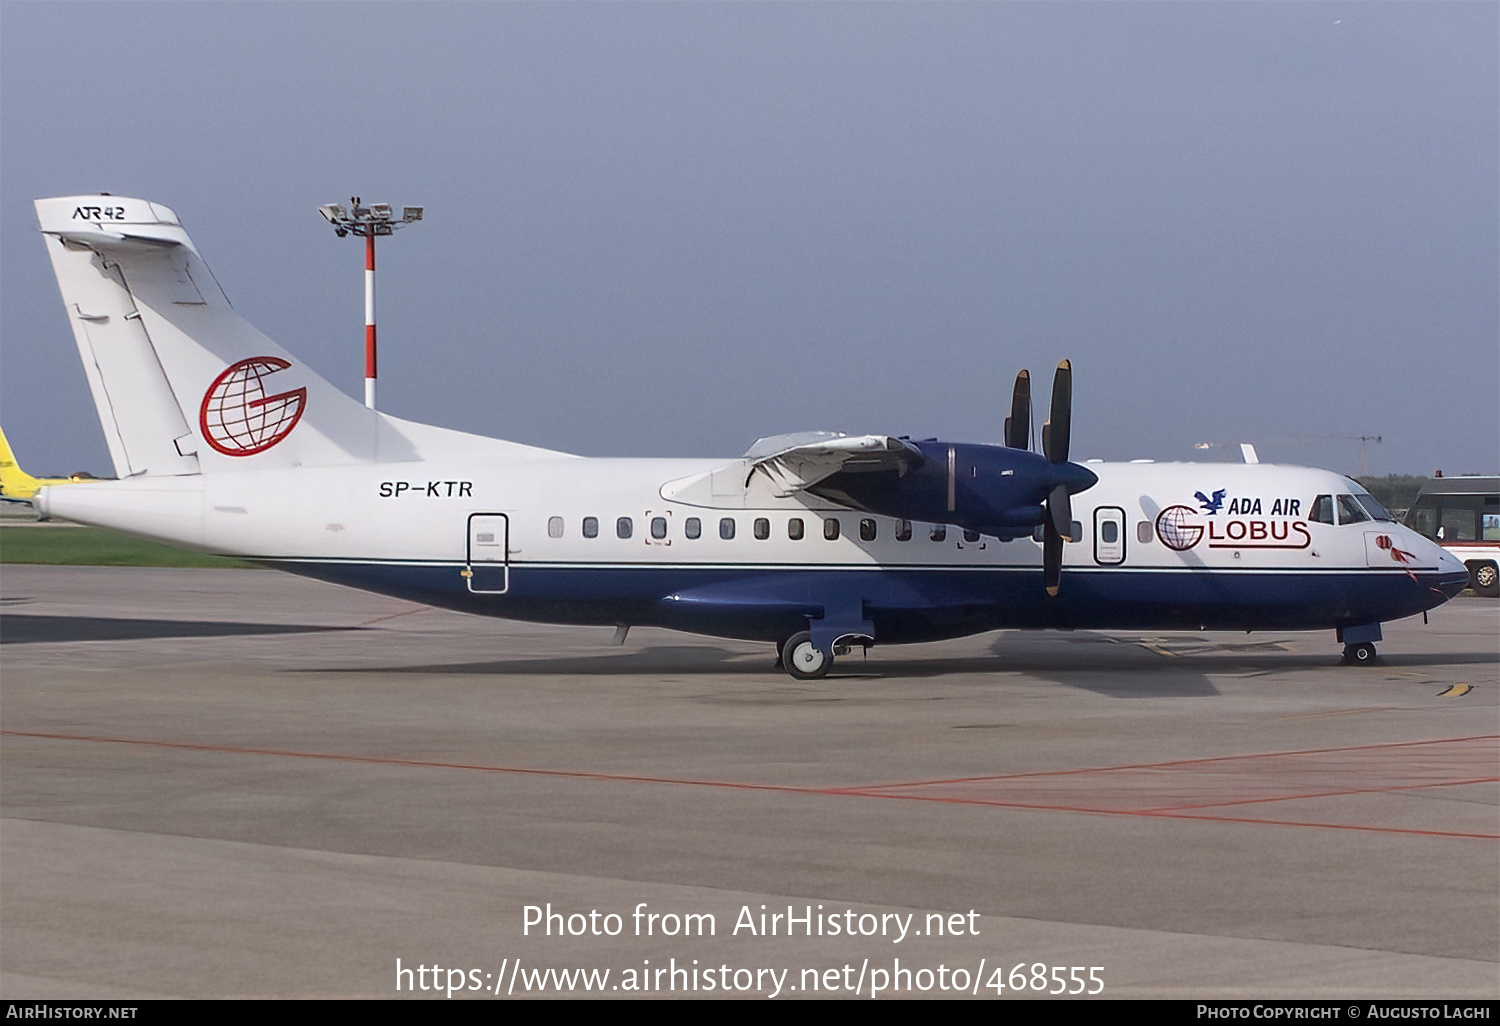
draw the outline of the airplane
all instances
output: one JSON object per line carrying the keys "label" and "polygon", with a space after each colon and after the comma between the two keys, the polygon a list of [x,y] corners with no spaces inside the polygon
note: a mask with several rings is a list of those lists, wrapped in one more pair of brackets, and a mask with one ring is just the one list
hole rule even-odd
{"label": "airplane", "polygon": [[80,472],[66,478],[36,478],[21,469],[2,430],[0,430],[0,501],[16,503],[29,503],[43,487],[71,484],[92,479],[92,475]]}
{"label": "airplane", "polygon": [[1463,590],[1468,571],[1440,547],[1399,524],[1356,482],[1330,471],[1271,465],[1070,462],[1071,364],[1058,365],[1039,453],[1031,451],[1031,377],[1019,374],[1001,444],[814,432],[761,439],[740,459],[595,459],[412,422],[370,409],[338,390],[235,313],[174,212],[150,201],[101,195],[38,199],[36,211],[119,480],[42,488],[34,501],[47,513],[440,607],[517,620],[616,627],[650,626],[776,645],[779,665],[795,679],[818,679],[853,648],[947,639],[1005,628],[1268,631],[1333,630],[1349,664],[1372,663],[1383,622],[1425,612]]}

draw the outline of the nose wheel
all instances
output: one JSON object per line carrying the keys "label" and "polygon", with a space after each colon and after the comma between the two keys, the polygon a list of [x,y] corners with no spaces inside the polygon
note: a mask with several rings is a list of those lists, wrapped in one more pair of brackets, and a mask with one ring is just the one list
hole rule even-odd
{"label": "nose wheel", "polygon": [[781,651],[781,662],[784,669],[793,677],[800,680],[818,679],[826,676],[833,664],[833,657],[822,652],[812,641],[810,633],[804,632],[792,636],[783,643]]}
{"label": "nose wheel", "polygon": [[1353,644],[1345,644],[1342,663],[1351,666],[1366,666],[1373,665],[1377,660],[1376,644],[1369,642]]}

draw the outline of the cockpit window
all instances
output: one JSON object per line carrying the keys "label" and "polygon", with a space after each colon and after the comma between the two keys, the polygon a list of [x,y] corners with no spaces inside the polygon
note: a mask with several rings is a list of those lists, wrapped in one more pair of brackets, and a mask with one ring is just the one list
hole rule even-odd
{"label": "cockpit window", "polygon": [[1340,524],[1349,524],[1367,521],[1371,519],[1370,515],[1355,497],[1350,494],[1340,494],[1337,498]]}
{"label": "cockpit window", "polygon": [[1334,520],[1332,495],[1318,495],[1311,504],[1308,519],[1313,522],[1333,524]]}
{"label": "cockpit window", "polygon": [[1368,493],[1364,492],[1358,492],[1353,495],[1373,520],[1394,522],[1395,518],[1381,503]]}

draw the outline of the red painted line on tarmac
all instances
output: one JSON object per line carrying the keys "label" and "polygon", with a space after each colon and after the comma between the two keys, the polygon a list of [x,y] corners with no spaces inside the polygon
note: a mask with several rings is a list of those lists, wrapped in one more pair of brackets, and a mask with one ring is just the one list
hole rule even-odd
{"label": "red painted line on tarmac", "polygon": [[[825,788],[621,774],[404,759],[385,757],[311,752],[86,735],[0,730],[0,736],[51,740],[133,745],[174,750],[300,758],[352,763],[460,770],[630,783],[664,784],[822,796],[897,800],[1104,815],[1183,819],[1217,822],[1317,828],[1467,839],[1500,840],[1500,835],[1414,829],[1394,827],[1221,816],[1169,810],[1127,810],[911,793],[890,793],[886,788],[921,787],[924,783]],[[1365,746],[1267,755],[1315,754],[1491,739],[1491,736]],[[997,777],[958,778],[955,783],[1071,775],[1102,770],[1082,770],[1031,773]],[[1110,769],[1135,769],[1217,762],[1258,756],[1232,756]]]}
{"label": "red painted line on tarmac", "polygon": [[1147,769],[1161,769],[1235,761],[1367,751],[1490,740],[1500,740],[1500,735],[1478,735],[1455,738],[1430,739],[1410,742],[1384,743],[1349,747],[1255,753],[1161,762],[1062,770],[1046,770],[1023,773],[898,782],[870,785],[870,787],[917,787],[937,785],[1011,780]]}
{"label": "red painted line on tarmac", "polygon": [[374,624],[430,610],[433,607],[427,606],[421,606],[395,613],[379,616],[369,620],[364,621],[357,625],[357,628],[366,628]]}
{"label": "red painted line on tarmac", "polygon": [[905,800],[977,805],[1039,811],[1049,811],[1150,818],[1181,819],[1219,823],[1229,823],[1314,828],[1463,839],[1500,840],[1500,835],[1379,826],[1193,814],[1172,812],[1155,812],[1144,810],[1117,810],[1072,806],[1029,804],[988,799],[956,798],[924,795],[876,794],[862,795],[858,792],[843,791],[838,793],[854,796],[877,797]]}
{"label": "red painted line on tarmac", "polygon": [[1204,809],[1282,801],[1292,801],[1318,798],[1347,796],[1361,794],[1382,794],[1427,788],[1457,786],[1468,784],[1500,782],[1500,777],[1479,777],[1475,778],[1436,781],[1413,784],[1300,793],[1173,806],[1164,806],[1139,810],[1144,814],[1161,814],[1198,809]]}
{"label": "red painted line on tarmac", "polygon": [[384,757],[172,742],[100,736],[73,735],[2,730],[0,736],[136,745],[178,750],[285,757],[384,765],[462,770],[622,782],[653,783],[813,794],[836,793],[822,789],[797,786],[645,776],[588,771],[576,771],[407,759]]}

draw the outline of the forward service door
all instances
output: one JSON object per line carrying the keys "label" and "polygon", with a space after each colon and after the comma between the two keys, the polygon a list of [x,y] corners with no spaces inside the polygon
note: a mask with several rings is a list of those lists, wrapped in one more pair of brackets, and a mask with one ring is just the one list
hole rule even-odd
{"label": "forward service door", "polygon": [[1117,507],[1097,507],[1094,513],[1094,561],[1101,565],[1119,565],[1125,561],[1126,551],[1126,515],[1124,509]]}
{"label": "forward service door", "polygon": [[495,513],[474,513],[468,517],[465,575],[469,592],[479,594],[504,594],[508,588],[508,515]]}

